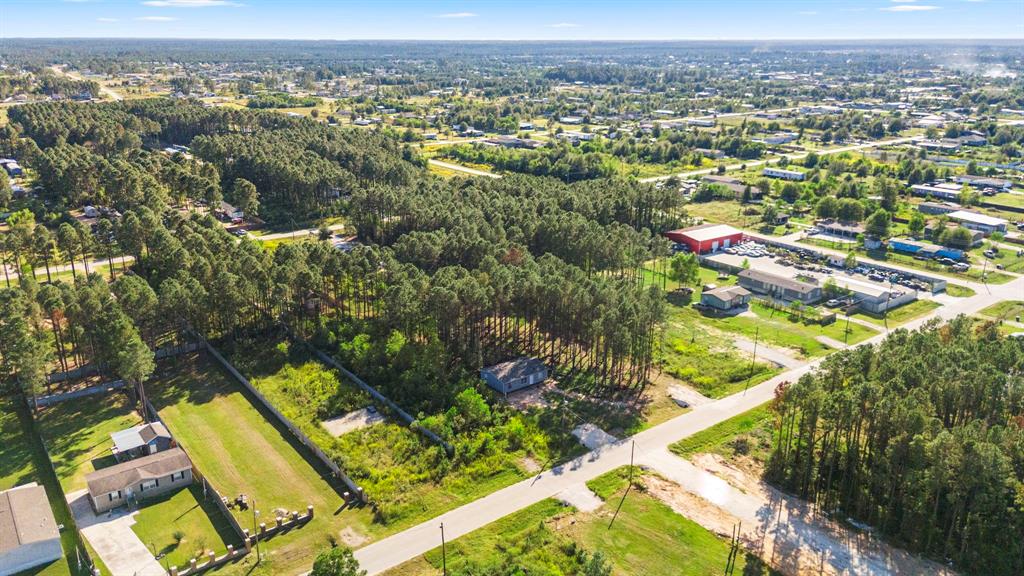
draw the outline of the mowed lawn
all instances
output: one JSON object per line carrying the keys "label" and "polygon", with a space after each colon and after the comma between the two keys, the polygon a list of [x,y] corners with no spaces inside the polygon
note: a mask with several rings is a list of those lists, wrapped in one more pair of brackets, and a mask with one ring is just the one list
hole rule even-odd
{"label": "mowed lawn", "polygon": [[132,407],[126,394],[118,392],[108,394],[89,396],[63,402],[41,410],[38,417],[38,427],[49,452],[58,478],[65,492],[69,493],[86,489],[85,477],[93,471],[117,463],[111,451],[112,446],[111,433],[138,425],[143,421],[140,414]]}
{"label": "mowed lawn", "polygon": [[[79,570],[74,549],[81,544],[77,533],[73,528],[74,522],[64,502],[64,495],[56,478],[50,470],[47,456],[41,441],[33,433],[31,427],[31,417],[26,406],[21,406],[19,398],[0,398],[0,491],[33,482],[41,485],[45,488],[56,523],[67,528],[60,534],[65,558],[20,574],[19,576],[86,576],[88,569]],[[100,567],[103,574],[108,574],[105,568]]]}
{"label": "mowed lawn", "polygon": [[[305,511],[308,503],[314,507],[314,520],[305,526],[275,537],[262,545],[263,561],[255,567],[255,554],[236,564],[222,569],[219,573],[296,574],[308,571],[317,551],[327,546],[330,538],[354,546],[360,545],[359,539],[368,535],[372,517],[368,509],[344,509],[342,498],[332,485],[327,471],[313,466],[287,432],[277,427],[252,403],[239,384],[203,355],[180,356],[158,365],[157,376],[149,383],[149,396],[172,433],[186,450],[200,471],[227,498],[245,494],[260,512],[259,522],[273,524],[276,511]],[[253,522],[252,510],[242,511],[235,509],[235,514],[242,526],[251,527]]]}
{"label": "mowed lawn", "polygon": [[[887,316],[859,313],[854,314],[852,318],[863,320],[884,328],[887,319],[889,328],[901,325],[915,319],[925,315],[940,307],[941,304],[933,300],[916,300],[888,311]],[[840,318],[839,322],[843,322]]]}
{"label": "mowed lawn", "polygon": [[157,554],[162,565],[185,567],[191,558],[205,558],[205,551],[213,551],[219,556],[225,554],[228,543],[239,549],[241,541],[212,499],[212,492],[205,498],[201,484],[195,483],[188,487],[146,502],[139,511],[132,529],[143,543]]}
{"label": "mowed lawn", "polygon": [[[729,543],[674,511],[654,497],[640,490],[631,490],[610,530],[608,524],[626,488],[625,469],[618,469],[587,484],[606,502],[593,513],[580,512],[555,500],[544,500],[448,543],[446,547],[447,568],[452,573],[480,574],[503,573],[528,574],[580,574],[580,551],[590,554],[600,551],[617,576],[710,576],[724,573],[729,553]],[[438,548],[386,572],[385,576],[433,576],[440,573],[442,566],[442,551]],[[742,551],[737,558],[734,574],[752,576],[774,573],[757,558]]]}

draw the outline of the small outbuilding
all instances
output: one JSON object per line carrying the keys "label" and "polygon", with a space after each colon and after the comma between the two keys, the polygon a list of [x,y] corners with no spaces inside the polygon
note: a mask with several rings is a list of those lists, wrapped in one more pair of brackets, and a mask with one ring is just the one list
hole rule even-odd
{"label": "small outbuilding", "polygon": [[480,370],[480,374],[489,387],[504,395],[542,382],[548,378],[548,370],[545,364],[539,359],[527,357],[521,357],[516,359],[500,363]]}
{"label": "small outbuilding", "polygon": [[160,422],[152,422],[116,432],[110,434],[114,445],[113,450],[115,457],[119,460],[124,460],[152,454],[171,448],[174,444],[173,439],[166,427]]}
{"label": "small outbuilding", "polygon": [[26,572],[31,569],[59,560],[63,555],[58,527],[56,523],[44,488],[34,482],[0,492],[0,576],[8,576]]}

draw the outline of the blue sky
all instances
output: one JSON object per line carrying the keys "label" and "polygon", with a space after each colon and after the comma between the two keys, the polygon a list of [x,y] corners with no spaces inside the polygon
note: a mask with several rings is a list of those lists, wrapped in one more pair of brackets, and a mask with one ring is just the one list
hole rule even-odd
{"label": "blue sky", "polygon": [[881,38],[1024,38],[1024,0],[570,0],[354,1],[304,0],[290,1],[250,0],[0,0],[0,37],[145,37],[200,38],[531,40],[810,39]]}

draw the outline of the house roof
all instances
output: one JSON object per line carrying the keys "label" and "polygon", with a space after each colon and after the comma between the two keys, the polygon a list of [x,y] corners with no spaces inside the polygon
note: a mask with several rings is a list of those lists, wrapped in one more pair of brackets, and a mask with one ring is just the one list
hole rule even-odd
{"label": "house roof", "polygon": [[740,234],[740,231],[730,226],[723,224],[704,224],[696,226],[672,231],[671,233],[684,235],[696,242],[703,242]]}
{"label": "house roof", "polygon": [[111,437],[114,443],[117,452],[122,453],[142,446],[147,444],[158,437],[170,438],[171,436],[169,432],[161,422],[154,422],[152,423],[139,425],[132,428],[111,433]]}
{"label": "house roof", "polygon": [[963,221],[989,226],[1006,226],[1007,220],[970,211],[958,210],[948,214],[949,218],[954,220]]}
{"label": "house roof", "polygon": [[738,298],[748,296],[752,293],[740,286],[723,286],[708,290],[702,291],[702,296],[712,296],[718,298],[723,301],[729,301]]}
{"label": "house roof", "polygon": [[500,380],[504,381],[517,379],[547,369],[542,361],[536,358],[526,357],[521,357],[487,367],[482,370],[490,373]]}
{"label": "house roof", "polygon": [[0,492],[0,553],[28,544],[59,538],[59,532],[44,488],[35,482]]}
{"label": "house roof", "polygon": [[95,496],[117,491],[145,480],[160,478],[168,476],[173,473],[191,469],[191,463],[188,457],[182,449],[177,447],[151,455],[139,458],[96,471],[86,476],[89,493]]}
{"label": "house roof", "polygon": [[828,230],[836,230],[848,233],[859,234],[864,232],[865,230],[864,226],[857,223],[836,221],[837,220],[823,220],[816,223],[817,227]]}
{"label": "house roof", "polygon": [[747,279],[771,285],[805,294],[809,293],[819,288],[818,286],[797,280],[755,269],[747,269],[742,271],[737,275],[741,279]]}

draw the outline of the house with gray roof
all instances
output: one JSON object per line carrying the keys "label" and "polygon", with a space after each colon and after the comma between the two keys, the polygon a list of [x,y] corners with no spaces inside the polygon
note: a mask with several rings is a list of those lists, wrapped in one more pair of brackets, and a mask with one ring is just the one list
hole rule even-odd
{"label": "house with gray roof", "polygon": [[548,378],[548,370],[545,364],[539,359],[527,357],[522,357],[500,363],[480,370],[480,374],[488,386],[504,395],[542,382]]}
{"label": "house with gray roof", "polygon": [[185,452],[180,448],[176,447],[168,450],[126,461],[116,465],[98,470],[86,476],[89,499],[96,514],[105,512],[124,504],[131,503],[161,495],[188,485],[192,482],[192,464]]}
{"label": "house with gray roof", "polygon": [[0,576],[7,576],[23,573],[31,569],[59,560],[63,555],[58,527],[56,523],[44,488],[34,482],[0,492]]}

